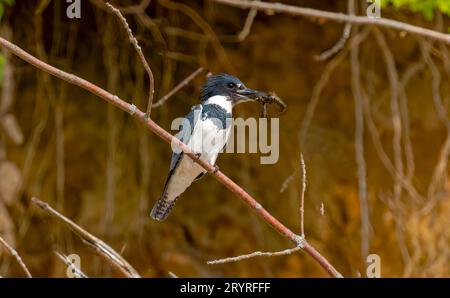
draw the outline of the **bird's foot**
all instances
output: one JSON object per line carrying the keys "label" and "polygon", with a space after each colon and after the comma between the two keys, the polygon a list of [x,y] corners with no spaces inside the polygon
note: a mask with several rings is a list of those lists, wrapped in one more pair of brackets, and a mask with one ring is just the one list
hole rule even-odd
{"label": "bird's foot", "polygon": [[216,165],[213,166],[214,168],[211,173],[214,174],[218,172],[219,171],[219,167]]}
{"label": "bird's foot", "polygon": [[201,156],[201,153],[194,153],[195,157],[195,160],[199,160]]}

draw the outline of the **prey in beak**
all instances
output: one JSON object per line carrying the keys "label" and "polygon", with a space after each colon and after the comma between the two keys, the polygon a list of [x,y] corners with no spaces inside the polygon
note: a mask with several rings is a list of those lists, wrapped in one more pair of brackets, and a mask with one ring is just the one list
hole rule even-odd
{"label": "prey in beak", "polygon": [[264,98],[268,96],[268,94],[267,93],[252,89],[246,87],[242,85],[235,92],[235,100],[238,101],[255,101],[259,102],[260,101]]}
{"label": "prey in beak", "polygon": [[262,110],[261,115],[264,119],[267,115],[267,106],[271,104],[275,104],[278,108],[280,114],[286,110],[287,106],[276,94],[263,92],[256,90],[244,87],[236,91],[239,100],[244,101],[254,101],[262,103]]}

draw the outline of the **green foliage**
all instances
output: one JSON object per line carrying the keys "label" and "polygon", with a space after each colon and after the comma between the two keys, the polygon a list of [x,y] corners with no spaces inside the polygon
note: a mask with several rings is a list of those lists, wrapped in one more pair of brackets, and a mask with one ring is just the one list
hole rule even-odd
{"label": "green foliage", "polygon": [[421,12],[427,20],[433,20],[435,11],[438,10],[447,15],[450,16],[450,0],[382,0],[382,5],[392,4],[395,8],[406,7],[414,12]]}

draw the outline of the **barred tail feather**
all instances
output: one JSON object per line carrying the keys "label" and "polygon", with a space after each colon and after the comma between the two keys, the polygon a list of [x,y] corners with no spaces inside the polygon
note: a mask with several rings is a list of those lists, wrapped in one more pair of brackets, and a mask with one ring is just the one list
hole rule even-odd
{"label": "barred tail feather", "polygon": [[158,221],[162,221],[166,219],[170,213],[178,198],[176,198],[173,200],[168,200],[167,196],[168,195],[164,194],[161,197],[155,204],[151,211],[150,215],[153,219]]}

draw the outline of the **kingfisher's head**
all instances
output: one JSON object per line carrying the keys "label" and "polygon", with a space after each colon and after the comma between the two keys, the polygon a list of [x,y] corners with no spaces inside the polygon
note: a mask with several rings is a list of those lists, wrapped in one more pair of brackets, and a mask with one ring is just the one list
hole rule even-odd
{"label": "kingfisher's head", "polygon": [[242,102],[249,101],[257,101],[267,94],[262,92],[248,88],[237,78],[231,75],[222,73],[223,74],[212,75],[208,78],[207,82],[203,85],[200,98],[203,103],[213,96],[223,96],[234,105]]}

